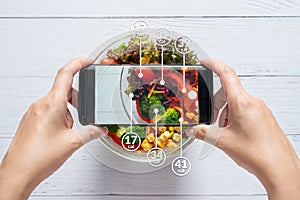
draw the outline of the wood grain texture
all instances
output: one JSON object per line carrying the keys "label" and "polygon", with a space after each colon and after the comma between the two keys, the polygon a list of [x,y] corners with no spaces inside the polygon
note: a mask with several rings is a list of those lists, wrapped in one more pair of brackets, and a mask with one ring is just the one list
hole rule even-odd
{"label": "wood grain texture", "polygon": [[266,195],[262,195],[246,196],[242,195],[232,196],[231,195],[225,196],[203,196],[205,195],[197,196],[198,195],[192,196],[144,196],[146,195],[138,196],[125,196],[119,195],[121,196],[111,195],[98,195],[86,196],[82,195],[84,196],[33,196],[29,199],[32,200],[50,200],[54,199],[63,200],[87,200],[85,199],[94,200],[141,200],[139,199],[148,200],[200,200],[251,200],[265,200],[267,199]]}
{"label": "wood grain texture", "polygon": [[[160,19],[148,19],[149,23],[154,27],[163,26],[167,27],[171,30],[187,34],[206,51],[209,56],[217,58],[223,61],[229,65],[234,66],[240,75],[286,75],[299,76],[300,72],[299,68],[300,58],[298,54],[300,46],[300,40],[296,38],[300,35],[300,18],[261,18],[223,19],[225,18],[209,19],[187,18],[182,19],[166,18]],[[114,35],[124,32],[129,31],[131,24],[136,19],[0,19],[0,44],[6,44],[0,46],[1,62],[2,60],[0,76],[54,76],[59,67],[66,63],[75,57],[88,56],[99,45]]]}
{"label": "wood grain texture", "polygon": [[[180,178],[173,175],[169,166],[159,171],[143,174],[134,174],[118,172],[103,165],[97,161],[83,148],[76,152],[59,170],[46,180],[34,191],[33,195],[72,195],[76,196],[85,195],[129,195],[127,196],[144,195],[148,196],[155,195],[202,195],[207,196],[212,195],[217,196],[260,195],[264,195],[265,191],[256,178],[236,165],[231,159],[218,149],[214,149],[209,156],[203,160],[199,159],[199,152],[202,142],[196,140],[189,149],[186,155],[191,161],[192,165],[192,169],[189,175]],[[12,138],[0,138],[0,158],[3,156]],[[299,156],[300,154],[300,135],[288,137]]]}
{"label": "wood grain texture", "polygon": [[[150,6],[139,0],[126,1],[118,0],[113,1],[83,0],[46,1],[32,0],[28,1],[10,0],[2,0],[0,4],[0,52],[1,56],[0,89],[0,159],[4,156],[21,117],[31,103],[46,93],[50,88],[54,77],[59,67],[75,57],[86,56],[100,44],[115,35],[129,30],[133,21],[142,18],[148,20],[153,27],[163,26],[175,31],[190,35],[211,57],[215,57],[234,67],[240,76],[245,87],[252,94],[263,98],[273,111],[297,152],[300,156],[300,101],[300,72],[299,68],[300,58],[298,54],[300,47],[300,2],[296,0],[234,0],[230,1],[214,0],[191,0],[183,2],[179,0],[167,1],[152,0]],[[147,174],[130,174],[119,172],[109,168],[98,162],[84,149],[78,151],[54,174],[37,188],[30,199],[35,200],[46,200],[55,199],[64,200],[75,199],[136,200],[143,199],[190,200],[194,199],[213,200],[258,200],[267,199],[265,191],[257,179],[238,166],[219,150],[215,150],[204,160],[199,160],[199,149],[202,143],[198,141],[193,143],[188,154],[192,162],[192,171],[187,177],[179,178],[173,175],[168,167],[160,171]]]}
{"label": "wood grain texture", "polygon": [[2,0],[0,8],[0,17],[86,17],[129,16],[299,16],[300,12],[299,1],[295,0],[254,0],[232,0],[230,1],[214,0],[207,1],[203,0],[189,0],[184,2],[179,0],[167,1],[153,0],[151,2],[146,3],[136,0],[131,0],[130,2],[119,0],[112,1],[82,0],[66,0],[62,1],[56,0],[53,1],[49,0],[45,1],[33,0],[29,1],[7,0]]}

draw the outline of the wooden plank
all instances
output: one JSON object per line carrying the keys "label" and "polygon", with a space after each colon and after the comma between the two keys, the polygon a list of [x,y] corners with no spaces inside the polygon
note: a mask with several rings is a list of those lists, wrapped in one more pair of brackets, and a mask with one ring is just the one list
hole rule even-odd
{"label": "wooden plank", "polygon": [[200,195],[194,196],[144,196],[146,195],[138,196],[129,196],[107,195],[79,196],[75,196],[71,195],[73,196],[32,196],[28,199],[33,200],[50,200],[54,199],[59,200],[83,200],[81,199],[88,200],[138,200],[142,199],[147,200],[162,200],[160,199],[169,200],[196,200],[194,199],[200,200],[198,199],[205,200],[257,200],[266,200],[268,196],[264,195],[244,196],[245,195],[229,196],[202,196],[204,195],[198,196]]}
{"label": "wooden plank", "polygon": [[[240,75],[293,75],[300,76],[300,71],[298,65],[300,61],[298,54],[300,47],[300,41],[298,37],[300,34],[300,18],[201,18],[148,18],[149,23],[154,27],[163,26],[175,31],[190,35],[194,40],[198,44],[206,51],[209,56],[217,58],[236,68]],[[0,51],[2,62],[0,76],[54,76],[59,67],[76,57],[81,56],[87,56],[99,45],[113,36],[130,30],[130,26],[135,19],[122,18],[122,19],[111,18],[99,19],[54,19],[0,19]]]}
{"label": "wooden plank", "polygon": [[146,5],[137,0],[133,0],[128,3],[121,0],[107,1],[87,0],[80,0],[74,1],[70,0],[60,1],[44,1],[32,0],[24,2],[15,0],[5,0],[1,2],[0,12],[2,17],[59,17],[86,17],[121,16],[193,16],[259,16],[288,16],[299,15],[299,2],[296,0],[278,0],[274,1],[270,0],[235,0],[224,2],[226,1],[217,0],[203,1],[191,0],[183,2],[178,0],[172,1],[165,1],[153,0]]}
{"label": "wooden plank", "polygon": [[[191,160],[192,166],[190,174],[185,177],[178,177],[173,174],[169,166],[159,171],[143,174],[122,173],[106,167],[97,161],[83,148],[76,152],[59,170],[46,180],[34,191],[33,195],[72,195],[76,196],[85,195],[89,196],[98,195],[144,195],[148,196],[163,195],[183,195],[226,196],[230,195],[234,196],[245,195],[264,195],[265,191],[261,185],[255,177],[239,167],[226,155],[218,149],[214,149],[209,156],[202,160],[199,157],[199,152],[202,142],[196,140],[191,146],[185,155]],[[0,158],[3,157],[12,138],[0,138]],[[300,157],[300,135],[288,136],[288,137]]]}
{"label": "wooden plank", "polygon": [[[246,89],[252,94],[263,98],[272,110],[287,134],[295,134],[300,133],[300,128],[299,124],[300,118],[300,101],[299,103],[300,92],[299,88],[300,84],[300,77],[241,77],[243,83]],[[2,98],[0,98],[0,111],[6,114],[0,115],[0,133],[14,133],[17,127],[19,121],[23,114],[27,109],[28,106],[34,101],[44,95],[51,86],[53,78],[49,77],[46,78],[42,77],[18,77],[14,78],[10,77],[0,77],[0,93]]]}

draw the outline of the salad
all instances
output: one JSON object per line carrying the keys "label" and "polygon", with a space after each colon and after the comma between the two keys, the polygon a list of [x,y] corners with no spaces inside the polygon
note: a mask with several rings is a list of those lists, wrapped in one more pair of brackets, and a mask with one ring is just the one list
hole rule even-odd
{"label": "salad", "polygon": [[[181,137],[179,127],[171,124],[178,124],[180,118],[184,119],[184,123],[197,123],[199,118],[199,113],[197,102],[197,96],[192,98],[186,93],[181,92],[183,85],[182,77],[184,69],[185,77],[185,86],[187,91],[192,91],[198,96],[198,70],[191,67],[181,68],[174,68],[168,67],[164,68],[164,78],[165,84],[160,84],[161,76],[161,68],[153,66],[149,67],[144,66],[157,65],[161,63],[161,48],[157,47],[154,42],[147,38],[142,38],[141,59],[142,68],[134,66],[129,68],[127,78],[128,86],[125,92],[128,96],[132,92],[138,115],[145,123],[152,123],[165,124],[165,126],[159,126],[157,133],[157,141],[155,137],[155,127],[147,126],[133,126],[131,131],[138,134],[142,141],[140,148],[136,151],[141,152],[147,152],[156,145],[156,140],[158,147],[170,150],[177,148],[180,143]],[[132,37],[127,44],[123,43],[114,49],[109,49],[106,55],[107,57],[101,60],[99,64],[123,64],[140,65],[140,39]],[[174,39],[168,45],[164,47],[163,58],[163,63],[167,65],[183,65],[183,56],[174,49]],[[113,125],[108,127],[109,132],[108,135],[113,139],[116,144],[122,146],[122,138],[126,133],[130,131],[130,127]],[[197,64],[197,58],[192,50],[185,57],[185,63],[187,66]],[[159,112],[155,115],[154,108],[158,108]],[[142,70],[143,75],[140,79],[139,74]]]}

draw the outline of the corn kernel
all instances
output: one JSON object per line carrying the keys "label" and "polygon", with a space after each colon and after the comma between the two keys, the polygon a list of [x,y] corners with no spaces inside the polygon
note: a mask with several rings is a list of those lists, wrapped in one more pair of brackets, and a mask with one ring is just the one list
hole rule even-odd
{"label": "corn kernel", "polygon": [[170,138],[173,136],[174,132],[172,132],[174,131],[170,132]]}
{"label": "corn kernel", "polygon": [[148,134],[146,138],[148,141],[149,142],[151,143],[155,141],[155,138],[154,133],[149,133],[151,134]]}
{"label": "corn kernel", "polygon": [[158,136],[158,141],[165,145],[167,141],[168,140],[160,136],[159,138]]}
{"label": "corn kernel", "polygon": [[175,142],[179,142],[181,137],[181,135],[177,133],[175,133],[172,137],[172,138]]}
{"label": "corn kernel", "polygon": [[166,127],[159,127],[159,133],[162,133],[166,131]]}
{"label": "corn kernel", "polygon": [[178,145],[173,142],[171,142],[167,144],[167,148],[171,150],[175,149]]}
{"label": "corn kernel", "polygon": [[173,133],[169,131],[165,131],[161,136],[162,137],[166,140],[172,137]]}
{"label": "corn kernel", "polygon": [[142,147],[146,145],[148,144],[146,143],[149,143],[147,139],[143,140],[143,141],[141,145]]}
{"label": "corn kernel", "polygon": [[169,127],[169,131],[172,131],[170,132],[174,131],[174,127],[170,126],[172,127]]}
{"label": "corn kernel", "polygon": [[147,152],[148,151],[153,147],[152,144],[148,143],[144,148],[143,146],[143,150]]}
{"label": "corn kernel", "polygon": [[168,139],[167,144],[171,143],[172,142],[174,141],[172,139]]}
{"label": "corn kernel", "polygon": [[165,145],[166,144],[159,141],[157,141],[157,146],[161,148],[164,148]]}
{"label": "corn kernel", "polygon": [[162,135],[163,138],[167,140],[167,139],[171,138],[174,133],[175,132],[165,131]]}
{"label": "corn kernel", "polygon": [[174,129],[175,131],[173,132],[180,132],[180,127],[174,127]]}
{"label": "corn kernel", "polygon": [[142,143],[141,145],[144,151],[148,151],[152,148],[152,144],[151,144],[145,139]]}

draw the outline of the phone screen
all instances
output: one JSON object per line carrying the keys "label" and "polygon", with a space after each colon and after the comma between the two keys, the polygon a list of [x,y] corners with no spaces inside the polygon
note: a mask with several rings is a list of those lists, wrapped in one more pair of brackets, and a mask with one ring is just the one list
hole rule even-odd
{"label": "phone screen", "polygon": [[211,100],[209,92],[210,82],[206,74],[207,69],[202,66],[158,66],[139,66],[129,65],[123,66],[117,65],[103,66],[99,65],[95,67],[95,92],[95,124],[120,125],[128,125],[132,122],[133,125],[147,125],[156,123],[160,125],[177,125],[181,122],[184,124],[199,124],[201,121],[207,123],[210,118]]}

